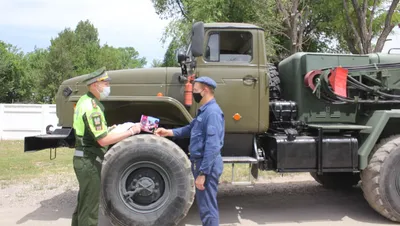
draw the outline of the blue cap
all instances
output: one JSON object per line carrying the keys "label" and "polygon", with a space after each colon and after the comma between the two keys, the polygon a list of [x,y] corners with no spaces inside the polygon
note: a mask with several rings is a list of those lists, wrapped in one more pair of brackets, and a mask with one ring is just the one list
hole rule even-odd
{"label": "blue cap", "polygon": [[200,77],[194,80],[194,82],[199,82],[207,85],[213,88],[214,90],[217,86],[217,85],[215,81],[209,77],[205,76],[201,76],[203,77]]}

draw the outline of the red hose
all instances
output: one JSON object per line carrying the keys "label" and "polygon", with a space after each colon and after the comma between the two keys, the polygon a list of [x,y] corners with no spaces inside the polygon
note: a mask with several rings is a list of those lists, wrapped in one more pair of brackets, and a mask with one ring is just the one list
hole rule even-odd
{"label": "red hose", "polygon": [[309,72],[305,75],[304,79],[304,83],[306,87],[310,87],[311,90],[314,90],[315,88],[314,80],[315,76],[320,75],[323,73],[321,70],[314,70]]}

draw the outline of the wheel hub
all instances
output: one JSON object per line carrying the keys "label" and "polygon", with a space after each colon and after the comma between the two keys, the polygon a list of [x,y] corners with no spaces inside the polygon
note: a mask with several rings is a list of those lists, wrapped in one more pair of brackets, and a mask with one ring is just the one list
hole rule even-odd
{"label": "wheel hub", "polygon": [[169,194],[169,190],[170,184],[169,178],[163,169],[157,165],[150,163],[136,163],[128,167],[122,175],[120,183],[120,191],[121,197],[124,203],[130,208],[139,212],[145,212],[149,211],[154,210],[160,207],[162,202],[164,202]]}
{"label": "wheel hub", "polygon": [[[133,188],[137,187],[135,188],[141,191],[138,192],[140,196],[148,196],[154,193],[157,193],[158,187],[160,186],[156,186],[156,184],[151,178],[147,177],[142,177],[138,179],[140,180],[134,179],[132,183],[133,184],[132,188]],[[134,185],[135,184],[137,185]]]}

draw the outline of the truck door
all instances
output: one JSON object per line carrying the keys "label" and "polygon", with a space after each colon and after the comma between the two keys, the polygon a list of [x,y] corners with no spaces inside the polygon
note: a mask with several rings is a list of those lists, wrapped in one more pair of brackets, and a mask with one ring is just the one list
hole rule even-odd
{"label": "truck door", "polygon": [[[197,76],[208,76],[214,79],[217,83],[217,88],[215,94],[216,100],[225,114],[226,128],[230,133],[241,133],[258,132],[259,118],[259,95],[260,89],[258,61],[257,40],[257,31],[236,29],[224,29],[218,28],[218,30],[209,29],[205,34],[205,49],[203,57],[197,57]],[[238,114],[240,121],[233,118],[234,114]]]}

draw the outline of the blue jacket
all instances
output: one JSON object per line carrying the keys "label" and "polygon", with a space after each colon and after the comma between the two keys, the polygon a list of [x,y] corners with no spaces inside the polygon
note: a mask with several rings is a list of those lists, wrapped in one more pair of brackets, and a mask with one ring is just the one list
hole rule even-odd
{"label": "blue jacket", "polygon": [[224,144],[225,125],[224,114],[214,98],[212,100],[200,107],[197,115],[190,124],[179,128],[173,129],[174,136],[178,138],[185,138],[190,136],[190,144],[189,149],[190,155],[190,159],[195,161],[200,160],[201,164],[199,171],[203,171],[205,174],[209,174],[215,159],[220,152]]}

